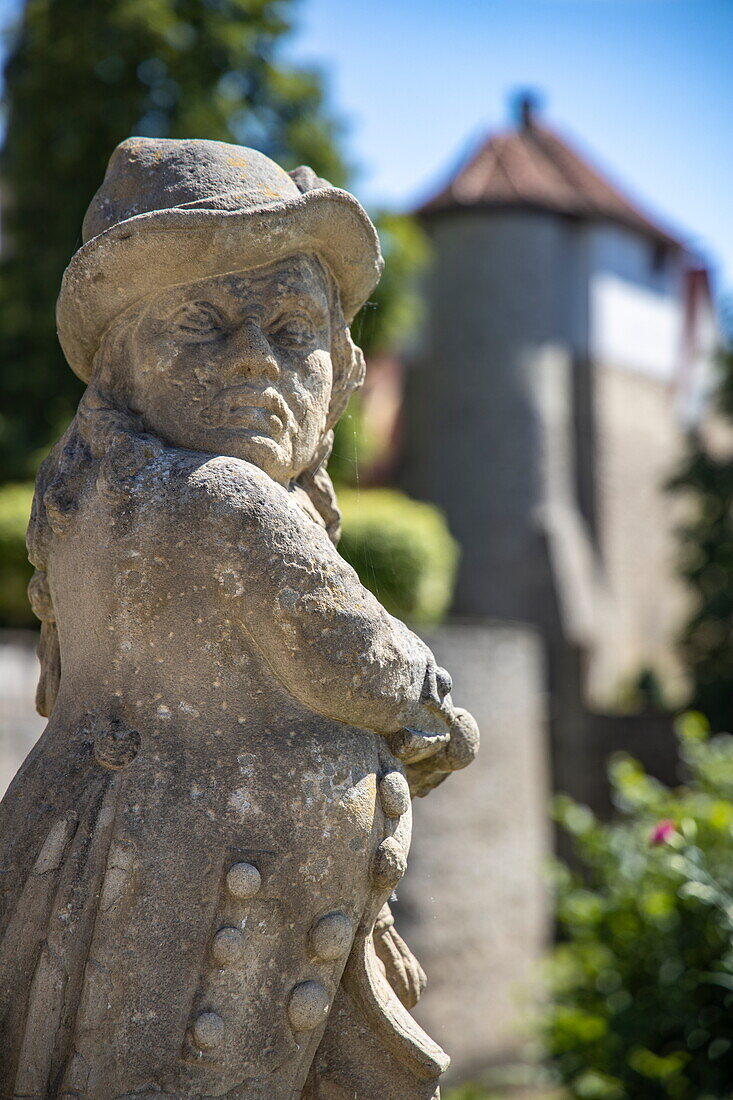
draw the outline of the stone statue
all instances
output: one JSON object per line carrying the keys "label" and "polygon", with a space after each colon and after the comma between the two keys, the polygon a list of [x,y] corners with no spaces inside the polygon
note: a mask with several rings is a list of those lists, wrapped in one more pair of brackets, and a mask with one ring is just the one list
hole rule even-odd
{"label": "stone statue", "polygon": [[363,375],[363,357],[351,340],[348,324],[376,284],[382,264],[375,230],[357,200],[303,168],[287,173],[257,151],[221,143],[133,138],[119,145],[84,221],[84,243],[65,272],[57,310],[59,337],[69,364],[88,385],[72,424],[40,469],[28,537],[32,604],[42,623],[38,708],[50,721],[0,806],[0,1051],[0,1096],[14,1099],[141,1100],[226,1097],[247,1100],[408,1100],[438,1096],[438,1078],[449,1060],[408,1014],[425,981],[421,968],[394,930],[387,902],[404,871],[411,830],[410,793],[423,794],[474,757],[479,736],[472,718],[451,705],[449,678],[419,639],[384,610],[335,550],[340,518],[326,468],[334,425]]}

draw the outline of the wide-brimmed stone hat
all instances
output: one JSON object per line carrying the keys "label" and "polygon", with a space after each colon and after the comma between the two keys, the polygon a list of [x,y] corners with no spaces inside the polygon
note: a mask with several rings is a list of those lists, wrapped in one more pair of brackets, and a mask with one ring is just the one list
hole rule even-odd
{"label": "wide-brimmed stone hat", "polygon": [[383,266],[377,234],[365,211],[351,194],[331,186],[305,167],[288,173],[256,150],[223,142],[130,137],[113,151],[102,185],[90,204],[83,225],[83,246],[75,253],[64,275],[57,305],[57,327],[62,348],[74,372],[88,383],[96,350],[106,328],[121,312],[156,290],[272,262],[297,252],[313,252],[323,260],[336,281],[345,318],[349,323],[378,281]]}

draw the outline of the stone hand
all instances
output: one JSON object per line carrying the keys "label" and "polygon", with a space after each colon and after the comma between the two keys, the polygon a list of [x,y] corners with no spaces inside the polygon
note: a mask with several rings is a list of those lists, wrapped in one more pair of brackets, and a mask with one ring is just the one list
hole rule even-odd
{"label": "stone hand", "polygon": [[[399,751],[392,749],[404,761],[412,797],[421,797],[427,794],[444,780],[451,772],[462,769],[472,762],[478,752],[479,744],[479,731],[475,720],[469,712],[461,708],[451,708],[450,727],[447,738],[442,739],[435,737],[422,739],[435,743],[435,749],[431,752],[416,753],[401,756]],[[405,741],[408,752],[413,743],[408,737]],[[404,733],[411,734],[411,730]]]}
{"label": "stone hand", "polygon": [[390,738],[390,747],[395,756],[407,765],[414,764],[434,756],[449,745],[450,734],[447,730],[436,733],[429,733],[418,729],[404,728]]}
{"label": "stone hand", "polygon": [[410,709],[404,728],[390,738],[390,746],[395,755],[406,764],[412,764],[433,756],[447,746],[450,738],[450,729],[454,712],[450,696],[452,681],[448,672],[430,661],[427,666],[419,701]]}
{"label": "stone hand", "polygon": [[408,708],[404,727],[388,738],[392,752],[405,764],[412,764],[433,756],[448,746],[454,711],[448,695],[441,703],[422,701]]}

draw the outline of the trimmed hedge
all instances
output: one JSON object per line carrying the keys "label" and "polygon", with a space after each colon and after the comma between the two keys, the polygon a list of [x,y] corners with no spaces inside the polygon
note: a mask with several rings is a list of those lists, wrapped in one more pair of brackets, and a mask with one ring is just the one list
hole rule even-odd
{"label": "trimmed hedge", "polygon": [[412,623],[436,623],[445,615],[451,601],[459,552],[458,546],[449,531],[442,513],[432,505],[412,500],[398,491],[387,489],[354,490],[342,489],[338,494],[343,520],[343,532],[339,548],[342,555],[355,569],[364,585],[371,590],[391,613]]}
{"label": "trimmed hedge", "polygon": [[39,625],[31,609],[27,595],[27,586],[34,570],[28,561],[25,543],[25,536],[30,514],[34,488],[33,483],[11,483],[0,487],[0,626],[10,628],[33,628]]}

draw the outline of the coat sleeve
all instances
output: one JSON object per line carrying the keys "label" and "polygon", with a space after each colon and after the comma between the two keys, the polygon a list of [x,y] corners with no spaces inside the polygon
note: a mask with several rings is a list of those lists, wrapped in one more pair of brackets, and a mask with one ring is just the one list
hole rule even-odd
{"label": "coat sleeve", "polygon": [[214,541],[213,558],[215,574],[222,593],[277,677],[294,697],[325,716],[389,735],[404,727],[442,734],[448,727],[438,697],[423,699],[425,683],[435,685],[435,661],[428,647],[402,623],[389,614],[338,553],[325,532],[306,515],[290,494],[251,464],[219,456],[189,472],[186,489],[197,502],[196,510],[206,531],[202,536]]}

